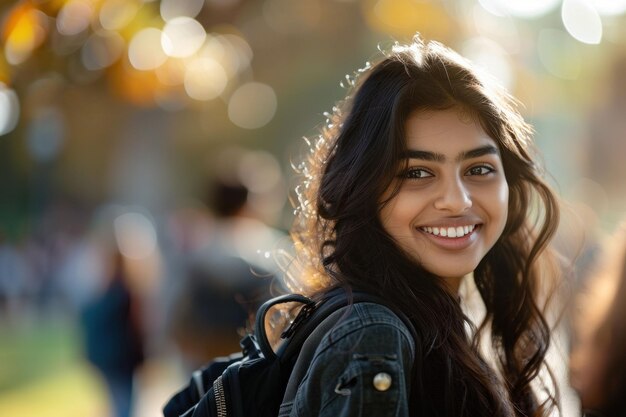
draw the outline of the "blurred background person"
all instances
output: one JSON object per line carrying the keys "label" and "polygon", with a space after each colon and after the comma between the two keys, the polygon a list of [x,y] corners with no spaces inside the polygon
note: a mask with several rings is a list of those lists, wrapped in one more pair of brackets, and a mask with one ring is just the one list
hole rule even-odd
{"label": "blurred background person", "polygon": [[26,299],[26,292],[25,288],[31,276],[27,261],[20,250],[14,245],[7,241],[0,231],[0,317],[8,323],[16,320],[24,310]]}
{"label": "blurred background person", "polygon": [[86,358],[100,373],[108,389],[114,417],[130,417],[133,401],[135,372],[144,360],[144,336],[141,322],[140,301],[130,285],[127,271],[125,269],[125,257],[116,247],[109,250],[109,272],[104,276],[99,289],[84,305],[81,314]]}
{"label": "blurred background person", "polygon": [[213,170],[212,175],[208,175],[200,192],[203,205],[213,220],[211,228],[203,240],[189,254],[193,262],[213,262],[225,256],[237,256],[254,267],[259,267],[269,274],[278,270],[272,253],[285,244],[286,235],[283,231],[268,225],[269,221],[276,223],[276,201],[282,205],[280,191],[275,192],[276,185],[282,181],[282,176],[278,162],[275,157],[266,152],[238,147],[226,147],[216,152],[209,160]]}
{"label": "blurred background person", "polygon": [[593,417],[616,417],[626,415],[626,223],[623,223],[612,238],[606,243],[605,251],[581,289],[573,312],[574,328],[572,348],[570,359],[571,383],[579,395],[585,416]]}
{"label": "blurred background person", "polygon": [[205,224],[204,233],[199,234],[197,228],[191,227],[181,233],[181,221],[188,221],[188,215],[184,219],[178,218],[179,233],[175,233],[184,248],[180,258],[177,276],[172,278],[170,313],[166,315],[168,331],[180,354],[186,372],[193,370],[215,357],[227,355],[240,350],[239,341],[253,322],[257,308],[270,297],[277,267],[273,254],[286,238],[284,233],[266,224],[253,199],[254,195],[250,188],[250,175],[263,177],[263,173],[276,168],[275,160],[261,153],[240,148],[228,148],[216,154],[212,159],[217,167],[216,174],[208,179],[202,193],[200,214],[205,220],[193,219],[196,225]]}

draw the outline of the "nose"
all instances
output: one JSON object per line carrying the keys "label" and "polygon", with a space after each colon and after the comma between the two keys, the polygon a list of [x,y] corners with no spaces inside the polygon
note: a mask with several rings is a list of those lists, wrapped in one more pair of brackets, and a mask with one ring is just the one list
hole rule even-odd
{"label": "nose", "polygon": [[453,214],[460,214],[472,207],[472,201],[470,193],[466,186],[460,178],[454,177],[442,182],[434,203],[435,209],[449,212]]}

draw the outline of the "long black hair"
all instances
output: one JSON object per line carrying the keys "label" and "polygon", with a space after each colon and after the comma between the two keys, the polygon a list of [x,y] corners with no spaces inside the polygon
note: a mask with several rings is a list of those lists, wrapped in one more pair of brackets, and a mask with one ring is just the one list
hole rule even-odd
{"label": "long black hair", "polygon": [[[530,384],[545,365],[545,357],[550,341],[550,329],[539,305],[540,263],[548,254],[546,247],[558,224],[558,206],[554,196],[544,181],[532,147],[531,129],[523,120],[509,96],[477,74],[468,62],[447,47],[435,42],[424,42],[417,36],[410,45],[397,45],[376,64],[357,71],[349,95],[334,107],[317,140],[311,142],[309,157],[297,167],[302,175],[302,183],[297,187],[296,220],[292,231],[299,269],[290,282],[295,289],[313,294],[335,286],[375,292],[399,307],[415,324],[418,334],[416,360],[412,378],[411,405],[413,414],[429,416],[544,416],[557,402],[553,394],[540,404]],[[471,340],[465,328],[469,323],[457,298],[447,290],[442,282],[403,252],[384,229],[380,220],[380,209],[393,197],[383,198],[405,160],[405,122],[411,112],[418,110],[441,110],[458,107],[470,112],[499,147],[509,191],[508,219],[503,234],[474,271],[474,280],[486,307],[486,316],[479,330],[489,329],[500,372],[495,372],[479,354],[478,334]]]}

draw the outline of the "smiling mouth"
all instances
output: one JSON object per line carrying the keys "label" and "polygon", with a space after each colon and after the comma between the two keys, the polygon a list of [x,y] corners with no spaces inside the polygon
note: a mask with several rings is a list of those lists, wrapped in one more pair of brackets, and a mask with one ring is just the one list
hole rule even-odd
{"label": "smiling mouth", "polygon": [[473,224],[471,225],[460,226],[452,227],[420,227],[419,229],[424,232],[432,235],[437,236],[452,238],[458,238],[463,237],[472,233],[478,225]]}

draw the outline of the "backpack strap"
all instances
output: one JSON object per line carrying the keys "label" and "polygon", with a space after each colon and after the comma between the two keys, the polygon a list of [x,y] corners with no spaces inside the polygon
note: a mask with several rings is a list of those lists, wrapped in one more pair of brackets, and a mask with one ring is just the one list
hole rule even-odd
{"label": "backpack strap", "polygon": [[305,296],[298,294],[289,294],[273,298],[267,301],[258,309],[255,324],[255,337],[261,351],[266,359],[275,360],[277,357],[268,340],[265,328],[265,317],[270,308],[276,305],[292,302],[298,302],[304,304],[302,309],[290,327],[293,327],[297,320],[301,321],[308,317],[307,312],[311,311],[315,306],[315,302]]}
{"label": "backpack strap", "polygon": [[380,304],[390,309],[406,326],[414,340],[417,340],[417,333],[410,319],[401,311],[395,306],[388,301],[380,297],[361,291],[353,291],[350,297],[343,288],[337,288],[332,290],[318,303],[313,306],[309,306],[303,319],[296,318],[288,330],[284,334],[288,332],[289,342],[284,345],[286,349],[279,351],[279,355],[283,358],[288,358],[294,353],[297,355],[303,343],[316,328],[321,323],[332,314],[343,307],[353,304],[365,302]]}
{"label": "backpack strap", "polygon": [[283,399],[283,403],[291,402],[295,397],[298,388],[310,366],[312,360],[317,349],[325,335],[330,331],[341,318],[345,314],[345,310],[350,307],[346,306],[339,309],[334,312],[317,326],[311,334],[307,337],[302,346],[288,380]]}
{"label": "backpack strap", "polygon": [[388,308],[402,320],[416,344],[417,338],[417,333],[414,326],[405,314],[396,307],[380,297],[368,293],[357,291],[352,293],[351,299],[344,289],[339,288],[331,291],[326,296],[302,322],[301,327],[293,329],[291,340],[283,345],[286,349],[278,351],[281,361],[288,362],[296,355],[295,364],[290,376],[283,399],[283,403],[292,401],[303,377],[308,369],[315,352],[324,337],[346,313],[345,309],[356,303],[368,302],[382,305]]}

